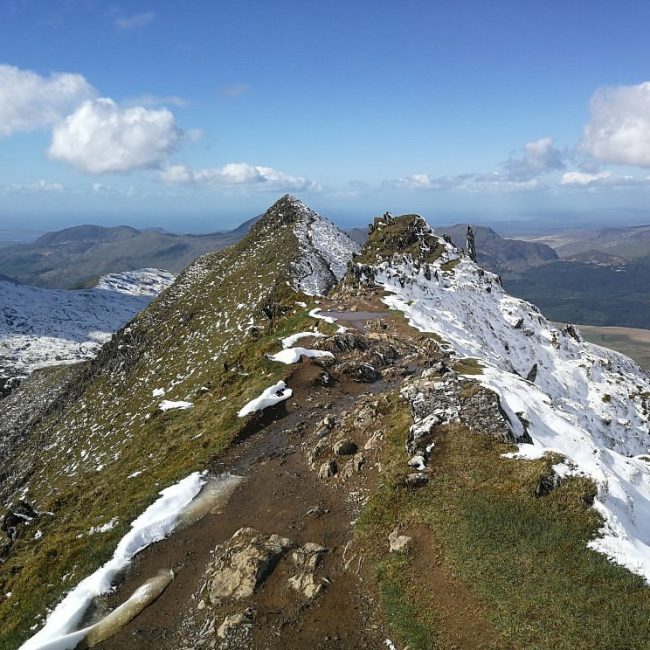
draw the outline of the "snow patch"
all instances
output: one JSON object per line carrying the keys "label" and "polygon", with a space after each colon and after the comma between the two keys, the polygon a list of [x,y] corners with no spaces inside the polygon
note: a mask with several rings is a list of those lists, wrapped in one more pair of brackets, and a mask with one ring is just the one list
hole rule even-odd
{"label": "snow patch", "polygon": [[41,630],[22,645],[20,650],[71,650],[83,639],[88,630],[74,631],[93,599],[110,591],[113,581],[118,574],[125,569],[134,556],[148,546],[167,537],[174,529],[180,515],[200,491],[206,480],[200,472],[195,472],[179,482],[161,491],[160,498],[142,513],[131,525],[131,529],[120,541],[111,560],[78,584],[61,602],[48,617],[44,626]]}
{"label": "snow patch", "polygon": [[338,228],[297,199],[291,199],[292,206],[298,215],[294,228],[294,232],[298,240],[300,250],[298,259],[293,265],[294,287],[307,295],[323,295],[345,275],[348,263],[360,247]]}
{"label": "snow patch", "polygon": [[193,403],[186,401],[178,401],[164,400],[159,404],[159,409],[164,412],[171,410],[185,410],[193,407]]}
{"label": "snow patch", "polygon": [[296,363],[300,360],[301,356],[312,358],[325,358],[334,356],[331,352],[304,348],[302,347],[286,348],[273,355],[268,356],[270,360],[280,362],[288,365]]}
{"label": "snow patch", "polygon": [[174,276],[167,271],[146,269],[104,276],[96,288],[88,290],[55,290],[39,288],[0,280],[0,381],[14,375],[21,377],[31,374],[34,370],[53,365],[76,362],[93,358],[104,344],[111,339],[113,333],[149,304],[156,295],[174,281]]}
{"label": "snow patch", "polygon": [[297,333],[281,339],[281,343],[283,348],[291,348],[300,340],[307,337],[322,338],[326,336],[319,332],[314,332],[309,331]]}
{"label": "snow patch", "polygon": [[277,404],[290,398],[293,394],[292,390],[287,387],[284,381],[280,381],[264,390],[260,396],[247,403],[238,413],[238,417],[243,417],[257,411],[260,411],[266,408]]}

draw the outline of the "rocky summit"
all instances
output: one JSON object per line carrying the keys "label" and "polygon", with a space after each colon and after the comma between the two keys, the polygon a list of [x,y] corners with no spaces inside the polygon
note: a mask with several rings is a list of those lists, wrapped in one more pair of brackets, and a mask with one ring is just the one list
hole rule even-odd
{"label": "rocky summit", "polygon": [[0,647],[137,649],[386,648],[647,648],[650,635],[650,377],[627,357],[585,342],[576,326],[550,323],[535,306],[508,295],[497,277],[415,215],[375,218],[363,248],[296,198],[287,195],[274,204],[235,246],[200,257],[94,354],[73,365],[48,364],[26,378],[0,401],[0,495],[3,507],[0,541]]}

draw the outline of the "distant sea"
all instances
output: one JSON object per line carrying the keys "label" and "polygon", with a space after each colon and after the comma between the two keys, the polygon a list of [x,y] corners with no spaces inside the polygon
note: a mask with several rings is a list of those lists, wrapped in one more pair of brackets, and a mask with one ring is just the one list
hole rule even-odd
{"label": "distant sea", "polygon": [[16,230],[0,229],[0,247],[16,244],[23,244],[35,241],[44,231],[32,231],[24,230],[26,231]]}

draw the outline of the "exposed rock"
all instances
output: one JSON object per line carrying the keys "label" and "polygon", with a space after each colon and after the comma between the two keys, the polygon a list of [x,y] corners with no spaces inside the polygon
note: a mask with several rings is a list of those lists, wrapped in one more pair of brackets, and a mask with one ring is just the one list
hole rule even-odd
{"label": "exposed rock", "polygon": [[240,529],[224,544],[216,547],[214,560],[208,570],[208,592],[211,603],[217,605],[228,599],[238,600],[252,596],[255,590],[272,572],[280,559],[295,545],[291,540],[275,535],[266,536],[252,528],[245,527]]}
{"label": "exposed rock", "polygon": [[526,380],[532,383],[534,383],[538,373],[538,364],[534,363],[526,377]]}
{"label": "exposed rock", "polygon": [[240,648],[247,647],[251,636],[251,631],[255,613],[252,608],[248,608],[243,612],[226,616],[216,632],[216,637],[228,643],[221,644],[220,648]]}
{"label": "exposed rock", "polygon": [[399,527],[396,527],[389,535],[389,553],[400,552],[408,552],[412,547],[413,541],[411,537],[404,535],[400,535]]}
{"label": "exposed rock", "polygon": [[329,510],[325,509],[320,506],[313,506],[308,509],[305,515],[307,517],[319,518],[324,515],[329,514]]}
{"label": "exposed rock", "polygon": [[352,455],[356,453],[358,449],[357,444],[347,439],[338,441],[334,444],[333,449],[336,455],[341,456]]}
{"label": "exposed rock", "polygon": [[363,383],[373,383],[377,381],[381,378],[381,375],[371,364],[349,361],[340,364],[339,369],[342,373],[346,375],[355,381]]}
{"label": "exposed rock", "polygon": [[419,488],[424,486],[428,484],[429,480],[428,476],[418,472],[408,474],[405,480],[406,486],[410,488]]}
{"label": "exposed rock", "polygon": [[475,237],[473,229],[471,225],[467,225],[466,242],[467,251],[468,255],[472,261],[476,262],[477,254],[476,250]]}
{"label": "exposed rock", "polygon": [[568,336],[572,337],[574,339],[578,342],[582,342],[582,338],[579,333],[576,327],[572,324],[566,324],[562,330],[562,332]]}
{"label": "exposed rock", "polygon": [[362,453],[357,453],[354,457],[348,461],[341,472],[341,476],[343,479],[347,479],[353,476],[354,474],[359,473],[365,463],[365,458]]}
{"label": "exposed rock", "polygon": [[330,449],[329,443],[324,439],[319,439],[309,453],[309,459],[311,465],[326,452]]}
{"label": "exposed rock", "polygon": [[314,347],[334,353],[334,354],[348,352],[355,350],[364,351],[369,347],[365,336],[357,332],[351,331],[346,332],[342,332],[315,342]]}
{"label": "exposed rock", "polygon": [[328,552],[327,548],[318,544],[310,542],[308,542],[302,546],[295,549],[291,554],[291,558],[298,569],[301,569],[314,571],[321,561],[324,554]]}
{"label": "exposed rock", "polygon": [[330,478],[336,474],[338,469],[336,461],[330,460],[321,465],[319,469],[319,478],[324,479]]}
{"label": "exposed rock", "polygon": [[39,513],[26,501],[19,501],[15,507],[7,511],[2,520],[0,528],[13,542],[19,534],[19,527],[25,525],[29,525],[39,517]]}

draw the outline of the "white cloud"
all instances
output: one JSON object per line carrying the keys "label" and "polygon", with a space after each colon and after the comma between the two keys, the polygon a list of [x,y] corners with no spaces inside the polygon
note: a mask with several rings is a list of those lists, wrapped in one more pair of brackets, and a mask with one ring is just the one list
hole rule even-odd
{"label": "white cloud", "polygon": [[547,173],[565,168],[562,158],[562,152],[555,147],[552,137],[545,137],[525,144],[519,156],[509,158],[502,166],[511,181],[525,181]]}
{"label": "white cloud", "polygon": [[65,190],[63,185],[57,182],[53,182],[42,180],[40,180],[30,184],[12,184],[3,186],[0,188],[3,194],[11,193],[28,194],[59,193]]}
{"label": "white cloud", "polygon": [[299,176],[292,176],[268,167],[250,165],[246,163],[230,163],[221,167],[196,170],[192,170],[184,165],[173,165],[168,167],[161,172],[161,178],[168,184],[206,184],[220,186],[251,186],[259,189],[278,190],[318,190],[319,186],[309,179]]}
{"label": "white cloud", "polygon": [[611,189],[650,186],[650,177],[638,177],[626,175],[620,175],[607,171],[595,173],[574,171],[563,174],[560,185],[576,188],[591,189],[601,187],[605,187]]}
{"label": "white cloud", "polygon": [[24,70],[8,65],[0,65],[0,136],[7,136],[19,131],[27,131],[52,125],[81,102],[94,96],[96,92],[81,74],[55,73],[46,78],[30,70]]}
{"label": "white cloud", "polygon": [[167,157],[179,144],[183,135],[175,123],[172,113],[165,109],[152,110],[141,107],[121,109],[112,99],[101,98],[86,101],[62,122],[54,127],[48,154],[51,158],[66,162],[84,172],[95,174],[114,172],[125,172],[140,168],[155,168],[163,164]]}
{"label": "white cloud", "polygon": [[591,99],[591,120],[584,130],[578,149],[602,162],[631,165],[650,168],[650,82],[645,82],[637,85],[598,89]]}
{"label": "white cloud", "polygon": [[123,30],[127,30],[144,27],[151,23],[155,17],[155,11],[140,13],[129,16],[117,16],[114,21],[117,28]]}
{"label": "white cloud", "polygon": [[407,191],[412,190],[425,190],[438,191],[453,190],[471,193],[490,192],[517,192],[538,190],[543,188],[543,184],[538,179],[512,180],[508,175],[497,172],[490,174],[466,174],[454,176],[434,177],[428,174],[415,174],[410,176],[384,181],[383,186],[392,189]]}

